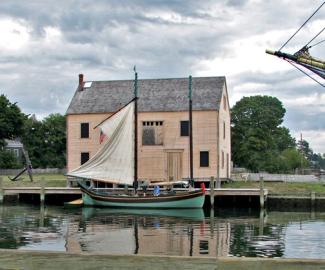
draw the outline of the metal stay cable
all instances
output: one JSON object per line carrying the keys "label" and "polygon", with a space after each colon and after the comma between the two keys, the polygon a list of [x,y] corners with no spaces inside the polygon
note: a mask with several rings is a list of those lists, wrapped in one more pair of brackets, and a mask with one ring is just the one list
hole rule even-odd
{"label": "metal stay cable", "polygon": [[308,47],[311,48],[324,42],[325,42],[325,38],[324,40],[322,40],[318,42],[317,43],[310,46]]}
{"label": "metal stay cable", "polygon": [[293,37],[303,28],[306,24],[318,11],[325,3],[325,0],[316,10],[301,26],[287,41],[283,44],[279,50],[280,52],[282,48],[286,46]]}
{"label": "metal stay cable", "polygon": [[[304,47],[305,48],[314,40],[325,30],[325,26],[321,31],[310,40]],[[310,48],[320,43],[321,42],[318,43],[314,45],[309,47]]]}

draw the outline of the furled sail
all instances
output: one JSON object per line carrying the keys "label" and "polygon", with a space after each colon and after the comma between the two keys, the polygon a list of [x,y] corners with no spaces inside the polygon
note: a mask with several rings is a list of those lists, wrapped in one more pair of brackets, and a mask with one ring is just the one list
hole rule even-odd
{"label": "furled sail", "polygon": [[107,140],[95,155],[84,164],[68,173],[68,176],[90,179],[112,183],[133,185],[134,176],[134,101],[133,101],[98,126],[105,134],[108,139]]}

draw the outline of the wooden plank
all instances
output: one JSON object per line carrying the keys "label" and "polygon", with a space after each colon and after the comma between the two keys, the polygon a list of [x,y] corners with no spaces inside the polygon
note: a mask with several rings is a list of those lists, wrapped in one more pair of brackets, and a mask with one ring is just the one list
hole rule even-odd
{"label": "wooden plank", "polygon": [[[260,196],[260,189],[232,189],[214,188],[214,196]],[[21,194],[41,194],[41,187],[13,187],[9,188],[3,188],[4,195]],[[65,188],[55,187],[51,188],[47,186],[44,190],[44,194],[81,194],[80,188],[75,188],[63,187]],[[180,188],[175,188],[174,191],[185,191],[188,189]],[[268,190],[264,188],[264,197],[268,196]],[[206,194],[210,196],[210,189],[206,189]],[[111,191],[114,189],[107,188],[105,190]],[[113,190],[124,190],[123,188]],[[152,188],[147,189],[152,191]],[[310,194],[307,198],[310,199]],[[317,196],[316,199],[320,199]],[[270,197],[274,198],[274,194],[273,196]]]}

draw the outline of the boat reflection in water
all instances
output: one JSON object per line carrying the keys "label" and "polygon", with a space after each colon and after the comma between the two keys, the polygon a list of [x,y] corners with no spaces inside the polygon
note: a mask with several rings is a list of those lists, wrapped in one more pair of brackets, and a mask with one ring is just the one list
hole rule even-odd
{"label": "boat reflection in water", "polygon": [[[204,213],[202,209],[188,209],[168,210],[140,209],[126,210],[128,209],[90,208],[84,207],[82,210],[82,219],[78,226],[70,225],[68,230],[66,247],[68,252],[102,252],[110,254],[135,254],[158,255],[199,256],[216,256],[216,250],[221,243],[227,243],[224,249],[224,255],[227,255],[229,251],[229,241],[222,241],[222,238],[229,239],[230,230],[220,230],[228,234],[223,237],[211,237],[210,229],[205,219]],[[219,240],[219,244],[215,243]]]}

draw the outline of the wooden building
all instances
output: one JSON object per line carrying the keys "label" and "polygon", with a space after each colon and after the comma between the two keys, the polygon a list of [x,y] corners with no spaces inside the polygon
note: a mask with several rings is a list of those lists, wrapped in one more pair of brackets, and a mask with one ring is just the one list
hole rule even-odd
{"label": "wooden building", "polygon": [[5,139],[6,146],[5,144],[4,149],[12,153],[17,160],[19,162],[23,162],[23,145],[20,141],[19,139],[13,140]]}
{"label": "wooden building", "polygon": [[[139,180],[163,181],[179,180],[189,178],[189,123],[188,78],[173,78],[171,79],[146,79],[138,81],[138,156]],[[194,77],[192,81],[193,111],[193,152],[194,176],[195,180],[208,180],[211,176],[229,179],[231,166],[230,129],[230,112],[227,88],[225,77]],[[78,86],[67,111],[67,167],[69,171],[79,166],[93,156],[104,141],[99,129],[93,129],[102,121],[129,102],[133,97],[133,80],[97,81],[85,81],[80,73]]]}

